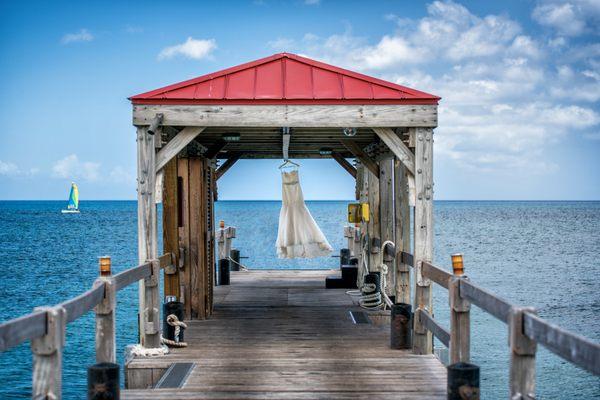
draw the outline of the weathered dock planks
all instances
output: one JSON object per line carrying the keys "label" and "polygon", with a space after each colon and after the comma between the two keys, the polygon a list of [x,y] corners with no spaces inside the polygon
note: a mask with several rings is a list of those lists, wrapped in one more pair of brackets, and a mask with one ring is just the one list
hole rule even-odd
{"label": "weathered dock planks", "polygon": [[167,356],[149,359],[135,359],[128,364],[128,374],[135,370],[142,379],[144,369],[158,376],[157,371],[166,370],[173,362],[192,362],[196,365],[181,389],[140,389],[122,391],[122,399],[257,399],[261,398],[294,399],[349,399],[364,398],[443,399],[446,394],[446,368],[432,355],[415,355],[408,351],[389,349],[389,327],[386,322],[382,324],[353,324],[348,311],[356,308],[343,290],[324,290],[324,278],[333,271],[253,271],[232,273],[232,285],[215,287],[215,310],[212,319],[203,321],[191,321],[185,334],[189,347],[174,350]]}

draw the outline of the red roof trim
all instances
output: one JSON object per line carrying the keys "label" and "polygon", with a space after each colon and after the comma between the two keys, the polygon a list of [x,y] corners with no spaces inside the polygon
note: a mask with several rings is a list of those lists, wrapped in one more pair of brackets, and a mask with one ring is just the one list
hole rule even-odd
{"label": "red roof trim", "polygon": [[[289,53],[280,53],[213,73],[133,96],[129,98],[134,104],[437,104],[440,97],[379,79]],[[254,94],[245,98],[234,99],[228,98],[202,98],[198,99],[185,96],[181,98],[165,98],[160,96],[170,92],[180,90],[189,86],[194,85],[224,77],[225,85],[223,97],[227,97],[230,84],[230,76],[235,73],[262,65],[280,59],[282,60],[282,99],[256,99],[256,82],[257,68],[254,72]],[[312,99],[306,98],[292,99],[288,98],[287,77],[286,59],[290,59],[302,64],[339,74],[339,79],[343,96],[345,91],[343,80],[344,76],[362,81],[369,84],[369,91],[372,96],[360,96],[353,98],[329,99],[316,97],[314,85],[314,72],[311,67],[311,87]],[[399,94],[398,98],[376,98],[373,85],[385,87],[406,94],[406,98]]]}

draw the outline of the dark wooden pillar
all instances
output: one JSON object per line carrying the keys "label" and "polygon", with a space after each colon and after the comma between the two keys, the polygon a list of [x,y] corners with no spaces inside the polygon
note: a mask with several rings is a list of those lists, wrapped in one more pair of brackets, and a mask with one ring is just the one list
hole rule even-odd
{"label": "dark wooden pillar", "polygon": [[[163,212],[162,216],[163,226],[163,253],[171,253],[175,255],[175,267],[179,262],[179,234],[178,230],[179,224],[179,216],[180,212],[179,208],[178,189],[177,158],[174,158],[166,164],[163,170]],[[165,269],[164,280],[164,296],[176,296],[179,301],[180,298],[179,276],[177,271],[169,273]]]}

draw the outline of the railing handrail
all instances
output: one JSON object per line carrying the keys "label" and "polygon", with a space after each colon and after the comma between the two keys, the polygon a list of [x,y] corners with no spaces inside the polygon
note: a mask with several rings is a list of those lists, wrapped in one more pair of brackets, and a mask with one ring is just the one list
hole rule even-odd
{"label": "railing handrail", "polygon": [[[4,322],[0,324],[0,352],[3,352],[24,342],[44,336],[46,334],[47,320],[47,311],[34,311],[32,312]],[[71,323],[87,313],[100,303],[104,299],[105,293],[105,284],[101,283],[94,286],[88,290],[53,307],[61,307],[65,309],[66,313],[66,324]],[[115,280],[116,292],[142,279],[149,277],[152,272],[150,261],[146,263],[130,268],[113,276]],[[169,265],[172,259],[171,253],[166,253],[158,258],[161,269]]]}
{"label": "railing handrail", "polygon": [[[596,375],[600,375],[600,344],[593,342],[587,338],[576,334],[551,323],[526,310],[523,316],[523,334],[528,338],[542,345],[553,353],[561,357],[570,363],[575,365]],[[421,272],[424,277],[447,289],[451,278],[460,278],[460,296],[501,321],[508,325],[511,311],[520,307],[469,281],[466,276],[457,276],[426,261],[421,261]],[[426,310],[420,310],[419,317],[423,318],[426,327],[443,343],[448,346],[445,342],[447,330],[440,326]]]}

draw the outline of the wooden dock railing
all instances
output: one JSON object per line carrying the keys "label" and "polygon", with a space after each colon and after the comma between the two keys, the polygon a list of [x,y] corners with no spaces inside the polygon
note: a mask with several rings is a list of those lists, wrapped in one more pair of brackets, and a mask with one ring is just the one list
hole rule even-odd
{"label": "wooden dock railing", "polygon": [[[422,276],[447,289],[449,293],[450,317],[450,331],[444,327],[425,309],[420,307],[415,310],[414,318],[420,322],[414,326],[421,326],[428,330],[449,349],[450,364],[470,362],[470,304],[474,305],[508,325],[509,331],[510,363],[510,399],[535,399],[535,361],[537,344],[542,345],[555,354],[569,362],[595,375],[600,375],[600,344],[595,343],[586,338],[552,324],[537,316],[534,308],[517,306],[486,290],[471,282],[464,272],[462,255],[456,253],[452,258],[454,274],[449,272],[430,263],[422,261]],[[412,254],[402,253],[403,260],[412,260]]]}
{"label": "wooden dock railing", "polygon": [[146,307],[145,319],[146,335],[160,333],[159,306],[159,293],[158,282],[160,269],[174,265],[174,256],[168,252],[157,259],[112,275],[110,257],[100,257],[100,275],[93,284],[92,288],[71,299],[54,306],[36,307],[32,313],[8,321],[0,324],[0,352],[5,351],[26,341],[31,341],[31,349],[33,356],[32,399],[60,399],[62,395],[62,353],[65,341],[66,325],[76,320],[94,308],[96,316],[95,335],[96,363],[115,363],[116,359],[115,319],[116,303],[116,292],[142,279],[146,281],[145,289]]}

